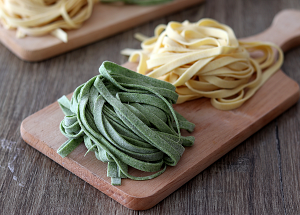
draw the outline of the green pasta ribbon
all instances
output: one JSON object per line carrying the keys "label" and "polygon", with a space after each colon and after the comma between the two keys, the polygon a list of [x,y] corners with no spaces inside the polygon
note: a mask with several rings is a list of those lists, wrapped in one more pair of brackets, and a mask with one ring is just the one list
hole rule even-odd
{"label": "green pasta ribbon", "polygon": [[[142,75],[111,62],[105,61],[99,69],[100,74],[94,77],[85,83],[76,88],[70,101],[66,96],[61,97],[58,102],[65,115],[64,119],[60,122],[60,130],[68,139],[57,151],[63,158],[73,151],[80,143],[84,142],[88,152],[93,151],[97,159],[108,163],[107,170],[107,176],[111,178],[112,185],[121,185],[121,178],[128,178],[136,180],[145,180],[154,178],[161,174],[165,171],[167,165],[175,166],[178,162],[185,149],[184,146],[191,146],[194,142],[194,137],[190,136],[181,136],[180,129],[184,129],[192,133],[195,125],[187,120],[173,109],[172,104],[176,103],[178,96],[173,85],[169,83]],[[154,172],[151,175],[139,177],[128,174],[128,166],[147,172]]]}

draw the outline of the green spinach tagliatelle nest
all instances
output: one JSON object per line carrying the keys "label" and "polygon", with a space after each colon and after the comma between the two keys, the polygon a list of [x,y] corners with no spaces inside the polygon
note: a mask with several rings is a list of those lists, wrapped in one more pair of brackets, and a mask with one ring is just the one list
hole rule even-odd
{"label": "green spinach tagliatelle nest", "polygon": [[[180,135],[180,129],[185,129],[192,133],[194,128],[194,124],[188,121],[182,116],[174,110],[172,104],[176,103],[178,96],[173,85],[163,81],[148,77],[127,69],[111,62],[105,61],[100,68],[100,75],[94,77],[80,86],[76,88],[70,102],[66,96],[61,97],[58,101],[65,116],[60,125],[60,130],[68,139],[57,151],[63,158],[74,150],[80,143],[84,142],[88,152],[94,150],[96,158],[104,162],[108,162],[107,172],[107,176],[111,178],[112,185],[121,185],[121,178],[128,178],[136,180],[144,180],[151,179],[159,175],[165,171],[167,165],[173,166],[177,164],[184,151],[184,146],[191,146],[194,142],[194,137],[190,136],[185,137]],[[154,172],[151,176],[136,177],[128,173],[128,165],[141,171]]]}

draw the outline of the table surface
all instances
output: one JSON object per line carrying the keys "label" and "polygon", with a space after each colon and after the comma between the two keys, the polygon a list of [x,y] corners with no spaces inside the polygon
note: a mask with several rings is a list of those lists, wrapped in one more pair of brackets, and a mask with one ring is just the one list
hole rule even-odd
{"label": "table surface", "polygon": [[[180,21],[188,20],[195,22],[202,18],[207,17],[215,19],[232,27],[236,34],[240,38],[256,34],[269,27],[274,16],[280,11],[287,8],[300,9],[300,0],[290,0],[256,1],[246,0],[240,1],[228,0],[207,0],[205,3],[149,22],[92,44],[41,62],[31,63],[20,60],[0,43],[0,184],[0,214],[161,214],[300,214],[300,107],[299,102],[275,119],[227,154],[154,207],[145,211],[135,211],[128,209],[88,184],[24,142],[20,134],[20,125],[23,119],[41,109],[54,102],[63,95],[71,92],[79,85],[98,74],[98,69],[103,61],[108,60],[121,64],[127,62],[127,57],[120,55],[120,50],[127,48],[139,48],[140,43],[133,38],[134,33],[138,32],[151,36],[155,27],[159,24],[171,21]],[[282,69],[286,74],[300,84],[300,46],[285,53],[285,60]]]}

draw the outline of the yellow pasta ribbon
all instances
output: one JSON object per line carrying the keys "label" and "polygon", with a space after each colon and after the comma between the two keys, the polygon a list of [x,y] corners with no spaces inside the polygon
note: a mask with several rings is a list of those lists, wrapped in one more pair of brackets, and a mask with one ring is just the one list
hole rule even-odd
{"label": "yellow pasta ribbon", "polygon": [[254,95],[257,90],[265,83],[267,79],[279,69],[283,62],[283,52],[277,45],[265,42],[246,42],[237,40],[236,36],[231,28],[212,19],[202,19],[194,24],[187,21],[181,23],[175,22],[171,22],[166,25],[160,25],[156,27],[154,36],[150,38],[144,39],[141,45],[142,50],[125,50],[121,53],[130,55],[129,62],[135,62],[139,61],[137,72],[148,76],[166,81],[176,86],[176,92],[180,95],[176,103],[182,103],[191,100],[203,97],[211,98],[211,102],[214,107],[221,110],[229,110],[237,108]]}

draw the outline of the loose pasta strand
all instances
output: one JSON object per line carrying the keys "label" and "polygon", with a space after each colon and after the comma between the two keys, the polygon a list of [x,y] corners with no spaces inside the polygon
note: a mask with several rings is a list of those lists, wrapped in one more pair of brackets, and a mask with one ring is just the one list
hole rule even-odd
{"label": "loose pasta strand", "polygon": [[218,109],[225,110],[229,110],[237,108],[254,95],[257,90],[265,83],[267,79],[279,69],[283,61],[283,54],[281,49],[274,44],[263,42],[244,42],[237,40],[236,36],[231,28],[212,19],[202,19],[196,23],[191,23],[187,21],[182,23],[174,22],[170,22],[167,26],[163,25],[159,25],[155,30],[155,35],[150,38],[139,36],[138,38],[144,41],[141,43],[142,50],[127,50],[123,53],[130,55],[129,62],[140,62],[136,72],[169,82],[176,86],[176,91],[179,95],[177,103],[182,103],[191,100],[203,97],[211,98],[212,105]]}

